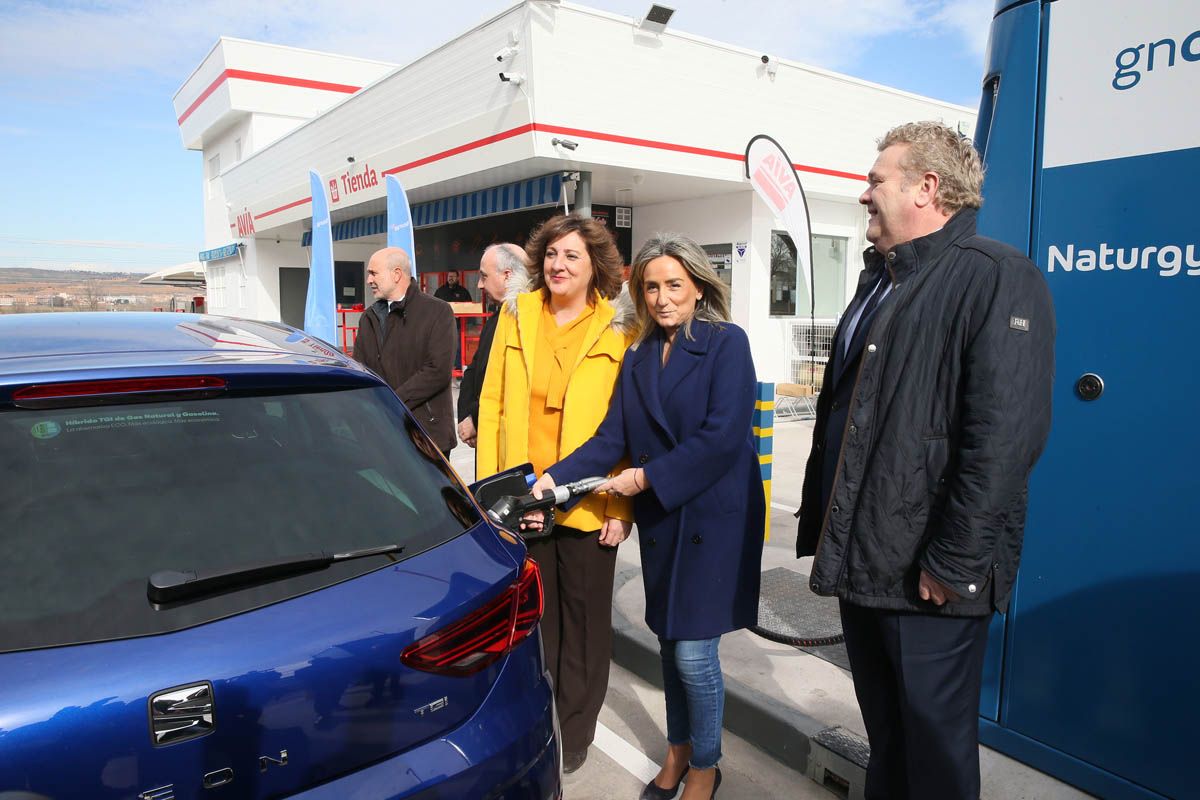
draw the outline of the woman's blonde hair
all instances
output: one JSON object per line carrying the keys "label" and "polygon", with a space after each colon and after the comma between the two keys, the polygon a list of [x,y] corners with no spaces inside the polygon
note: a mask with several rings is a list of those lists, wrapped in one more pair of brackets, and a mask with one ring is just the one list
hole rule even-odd
{"label": "woman's blonde hair", "polygon": [[640,327],[638,342],[644,341],[658,326],[646,303],[644,291],[644,272],[650,261],[663,256],[671,257],[681,265],[702,293],[697,300],[693,315],[682,323],[683,334],[690,340],[694,340],[690,329],[691,321],[697,319],[718,325],[731,320],[729,308],[729,290],[711,264],[707,254],[694,240],[676,233],[657,233],[643,245],[634,260],[629,280],[629,291],[634,304]]}

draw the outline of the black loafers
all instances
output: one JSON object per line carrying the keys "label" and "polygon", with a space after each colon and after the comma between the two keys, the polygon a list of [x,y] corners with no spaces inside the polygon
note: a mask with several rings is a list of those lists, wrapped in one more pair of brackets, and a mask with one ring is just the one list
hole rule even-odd
{"label": "black loafers", "polygon": [[673,787],[666,789],[659,787],[652,779],[644,788],[640,796],[640,800],[671,800],[676,796],[683,779],[686,775],[689,769],[686,765],[685,768],[679,779]]}
{"label": "black loafers", "polygon": [[588,751],[586,748],[578,751],[570,751],[564,750],[563,757],[563,774],[570,774],[576,771],[587,761]]}

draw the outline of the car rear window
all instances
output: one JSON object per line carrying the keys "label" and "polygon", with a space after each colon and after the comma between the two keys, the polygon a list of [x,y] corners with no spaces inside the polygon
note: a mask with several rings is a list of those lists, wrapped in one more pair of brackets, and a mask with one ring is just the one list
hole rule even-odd
{"label": "car rear window", "polygon": [[[456,536],[480,521],[476,511],[436,450],[388,390],[381,387],[43,410],[11,409],[0,414],[0,616],[0,652],[162,633],[206,622],[327,586],[409,557]],[[403,555],[370,557],[196,601],[156,609],[147,598],[147,578],[158,570],[213,569],[321,551],[336,553],[394,543],[405,545]]]}

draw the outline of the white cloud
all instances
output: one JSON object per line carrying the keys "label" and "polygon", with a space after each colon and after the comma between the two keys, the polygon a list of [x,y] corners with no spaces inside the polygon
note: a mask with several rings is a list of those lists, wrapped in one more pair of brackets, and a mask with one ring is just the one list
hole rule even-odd
{"label": "white cloud", "polygon": [[[112,74],[150,72],[179,86],[221,34],[401,63],[405,63],[511,5],[503,0],[443,0],[434,6],[382,0],[357,0],[350,10],[343,0],[281,0],[271,4],[234,0],[202,0],[193,3],[116,0],[100,5],[57,5],[21,0],[0,8],[0,72],[34,81],[68,74],[85,81],[111,79]],[[965,51],[981,59],[994,0],[682,0],[670,27],[826,68],[848,70],[896,34],[957,38]],[[645,14],[646,0],[586,0],[586,4],[635,17]],[[904,53],[888,54],[903,60]]]}

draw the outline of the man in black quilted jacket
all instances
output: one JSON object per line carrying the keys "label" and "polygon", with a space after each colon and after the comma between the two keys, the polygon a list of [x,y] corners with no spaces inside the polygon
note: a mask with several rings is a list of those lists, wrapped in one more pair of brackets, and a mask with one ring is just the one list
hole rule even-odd
{"label": "man in black quilted jacket", "polygon": [[1021,553],[1029,475],[1043,448],[1050,426],[1055,320],[1050,293],[1040,270],[1018,250],[975,233],[983,170],[972,144],[941,124],[924,122],[899,126],[883,136],[861,200],[869,215],[865,268],[836,333],[821,392],[800,512],[797,556],[815,555],[809,582],[814,593],[838,596],[854,684],[871,745],[866,788],[867,800],[978,800],[980,791],[977,730],[983,659],[991,613],[1005,610]]}

